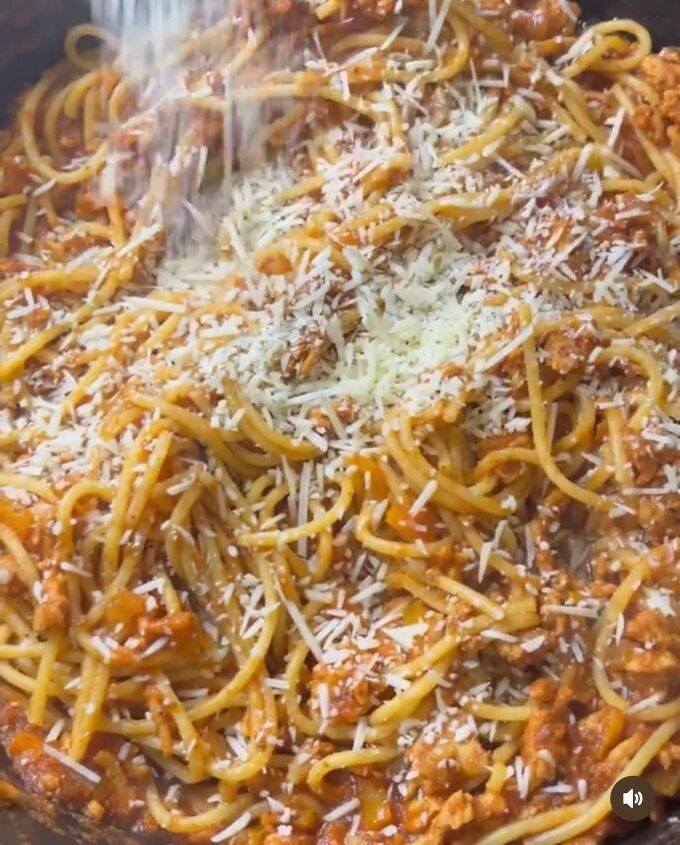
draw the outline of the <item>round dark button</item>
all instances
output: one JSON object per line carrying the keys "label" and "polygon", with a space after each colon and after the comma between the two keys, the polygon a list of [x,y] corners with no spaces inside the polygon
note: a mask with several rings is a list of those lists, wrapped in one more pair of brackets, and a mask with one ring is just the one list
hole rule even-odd
{"label": "round dark button", "polygon": [[613,811],[618,817],[626,821],[641,821],[650,815],[655,805],[656,797],[654,790],[650,783],[641,777],[629,776],[615,783],[612,789],[610,798]]}

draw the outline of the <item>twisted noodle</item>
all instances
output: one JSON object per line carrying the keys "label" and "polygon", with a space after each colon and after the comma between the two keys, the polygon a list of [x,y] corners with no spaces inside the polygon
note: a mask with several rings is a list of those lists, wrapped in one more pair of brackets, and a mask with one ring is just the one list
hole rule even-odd
{"label": "twisted noodle", "polygon": [[663,797],[677,793],[680,696],[677,677],[680,426],[678,414],[680,131],[672,106],[680,92],[680,71],[672,55],[653,56],[650,35],[634,20],[605,21],[579,33],[569,3],[540,0],[388,4],[324,2],[268,8],[264,21],[246,3],[237,16],[203,26],[136,76],[127,75],[117,38],[88,23],[67,34],[64,59],[20,98],[0,163],[0,739],[28,784],[56,783],[53,800],[134,831],[161,828],[176,836],[263,845],[360,842],[559,845],[587,833],[598,843],[617,829],[609,813],[612,778],[644,773]]}

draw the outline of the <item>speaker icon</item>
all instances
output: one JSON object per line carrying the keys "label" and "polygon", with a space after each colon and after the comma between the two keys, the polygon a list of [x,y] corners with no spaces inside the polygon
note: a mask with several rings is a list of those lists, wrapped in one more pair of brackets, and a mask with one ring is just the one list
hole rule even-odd
{"label": "speaker icon", "polygon": [[621,795],[622,803],[631,808],[642,806],[644,799],[642,792],[631,789]]}
{"label": "speaker icon", "polygon": [[640,821],[648,817],[654,808],[656,801],[654,789],[648,781],[638,776],[631,776],[620,779],[613,785],[610,795],[611,806],[615,814],[620,818],[627,821]]}

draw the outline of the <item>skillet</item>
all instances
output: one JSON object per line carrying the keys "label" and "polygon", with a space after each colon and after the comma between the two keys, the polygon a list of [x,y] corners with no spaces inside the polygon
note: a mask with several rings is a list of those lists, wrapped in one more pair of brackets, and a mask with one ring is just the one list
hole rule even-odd
{"label": "skillet", "polygon": [[[89,18],[89,0],[0,0],[0,126],[7,115],[13,99],[24,86],[36,80],[41,72],[55,63],[62,56],[63,38],[69,28]],[[18,803],[3,810],[0,804],[0,845],[72,845],[76,842],[103,843],[110,845],[167,845],[174,839],[168,834],[132,839],[122,831],[88,825],[43,801],[23,796]],[[648,28],[652,35],[657,51],[665,46],[680,46],[680,0],[580,0],[584,20],[588,22],[619,17],[632,17]],[[671,807],[667,815],[610,841],[612,845],[680,845],[680,800],[676,809]],[[0,780],[4,777],[18,785],[18,778],[0,751]]]}

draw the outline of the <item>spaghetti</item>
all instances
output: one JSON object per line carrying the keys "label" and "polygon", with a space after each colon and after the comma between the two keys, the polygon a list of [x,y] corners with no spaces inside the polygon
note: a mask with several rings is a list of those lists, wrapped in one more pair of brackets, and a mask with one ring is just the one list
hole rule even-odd
{"label": "spaghetti", "polygon": [[[647,31],[626,19],[578,30],[574,5],[566,0],[444,0],[442,4],[328,3],[272,7],[264,24],[241,15],[195,35],[170,59],[183,83],[152,104],[115,58],[116,39],[88,25],[68,34],[65,60],[19,100],[0,158],[0,739],[29,787],[93,818],[142,832],[160,828],[192,842],[463,845],[559,845],[587,833],[597,843],[616,830],[608,795],[618,777],[644,773],[662,798],[680,790],[679,388],[680,60],[673,50],[653,56]],[[238,103],[265,103],[264,161],[240,148],[226,200],[216,186]],[[179,257],[165,255],[169,218],[181,211],[214,238]],[[183,129],[168,165],[150,153],[176,109]],[[94,36],[115,55],[101,62],[82,46]],[[281,43],[298,43],[295,63],[277,65]]]}

